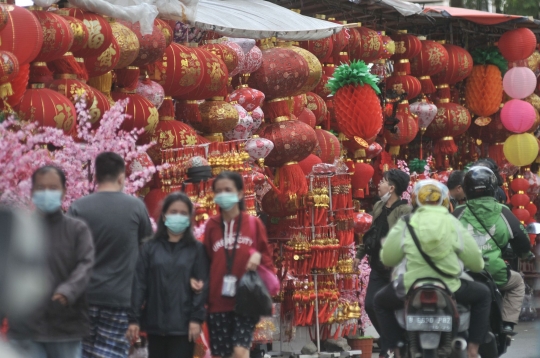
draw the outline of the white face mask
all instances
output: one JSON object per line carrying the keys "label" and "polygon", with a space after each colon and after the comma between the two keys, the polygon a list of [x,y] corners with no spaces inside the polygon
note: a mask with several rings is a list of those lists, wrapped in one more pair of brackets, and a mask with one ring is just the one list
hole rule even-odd
{"label": "white face mask", "polygon": [[382,202],[385,203],[389,200],[391,196],[391,192],[388,192],[382,196],[381,199]]}

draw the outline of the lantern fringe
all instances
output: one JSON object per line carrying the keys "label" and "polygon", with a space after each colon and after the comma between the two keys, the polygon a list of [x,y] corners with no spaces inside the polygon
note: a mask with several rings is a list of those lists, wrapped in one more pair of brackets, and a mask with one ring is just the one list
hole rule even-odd
{"label": "lantern fringe", "polygon": [[279,194],[280,200],[284,202],[288,200],[292,196],[299,196],[307,194],[308,190],[307,180],[303,171],[299,164],[295,162],[291,162],[277,169],[275,179],[274,177],[274,182],[279,188],[280,193]]}
{"label": "lantern fringe", "polygon": [[79,66],[80,71],[79,76],[79,78],[80,80],[85,82],[86,83],[89,79],[89,75],[84,62],[83,58],[76,58],[76,61]]}
{"label": "lantern fringe", "polygon": [[423,76],[419,78],[422,88],[422,93],[427,94],[431,94],[436,92],[436,89],[430,77],[431,76]]}
{"label": "lantern fringe", "polygon": [[405,72],[406,74],[410,74],[411,72],[411,65],[409,61],[407,60],[406,62],[402,62],[398,60],[394,65],[394,71],[395,73],[400,72]]}
{"label": "lantern fringe", "polygon": [[163,118],[164,119],[174,119],[175,114],[175,110],[173,101],[170,97],[166,97],[163,102],[158,111],[160,120]]}
{"label": "lantern fringe", "polygon": [[435,144],[435,148],[434,149],[435,153],[445,155],[452,155],[456,153],[457,153],[458,149],[453,138],[454,137],[446,137],[442,139],[441,139]]}
{"label": "lantern fringe", "polygon": [[281,98],[271,101],[265,102],[263,109],[265,116],[273,120],[282,117],[288,117],[290,120],[291,112],[289,103],[287,98]]}
{"label": "lantern fringe", "polygon": [[34,84],[41,83],[47,86],[53,81],[53,75],[45,63],[33,63],[30,68],[29,84]]}
{"label": "lantern fringe", "polygon": [[394,156],[395,156],[399,155],[400,151],[400,146],[390,146],[389,149],[389,154],[393,155]]}
{"label": "lantern fringe", "polygon": [[112,87],[112,73],[110,70],[109,72],[103,75],[97,77],[93,77],[89,78],[88,83],[91,86],[95,88],[106,95],[109,99],[111,95],[110,95]]}
{"label": "lantern fringe", "polygon": [[60,58],[55,60],[48,63],[48,68],[56,74],[72,74],[77,75],[80,79],[82,71],[74,56],[70,54],[66,54]]}
{"label": "lantern fringe", "polygon": [[438,92],[437,90],[437,94],[440,100],[443,99],[449,99],[451,98],[451,94],[449,85],[448,84],[445,84],[437,86]]}
{"label": "lantern fringe", "polygon": [[116,86],[123,89],[127,91],[134,91],[137,87],[140,71],[138,67],[131,66],[126,68],[122,69],[115,70],[116,78]]}
{"label": "lantern fringe", "polygon": [[197,101],[181,100],[176,102],[176,119],[184,122],[191,123],[201,123],[202,120]]}

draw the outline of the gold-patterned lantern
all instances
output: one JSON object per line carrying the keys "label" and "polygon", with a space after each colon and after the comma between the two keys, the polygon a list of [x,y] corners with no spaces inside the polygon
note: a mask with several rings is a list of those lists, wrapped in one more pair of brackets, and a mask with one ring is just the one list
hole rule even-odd
{"label": "gold-patterned lantern", "polygon": [[192,123],[195,129],[204,133],[206,138],[216,141],[222,141],[223,137],[222,133],[230,131],[234,129],[238,123],[239,117],[238,113],[234,106],[224,101],[224,97],[217,97],[207,100],[199,106],[201,118],[201,122],[196,122]]}
{"label": "gold-patterned lantern", "polygon": [[118,62],[114,68],[119,69],[124,68],[132,64],[138,56],[140,47],[139,41],[136,35],[132,30],[120,23],[116,21],[112,20],[110,23],[113,35],[117,42],[120,48],[120,57]]}

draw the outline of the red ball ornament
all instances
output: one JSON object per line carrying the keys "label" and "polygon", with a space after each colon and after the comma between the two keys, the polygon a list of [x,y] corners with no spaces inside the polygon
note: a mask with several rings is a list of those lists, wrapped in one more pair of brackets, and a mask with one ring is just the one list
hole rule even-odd
{"label": "red ball ornament", "polygon": [[525,222],[531,217],[530,213],[526,209],[520,208],[513,208],[512,211],[513,214],[517,217],[519,221],[524,222]]}
{"label": "red ball ornament", "polygon": [[512,62],[526,59],[534,53],[537,43],[535,34],[529,28],[519,28],[505,32],[498,41],[498,46],[501,53],[507,61]]}
{"label": "red ball ornament", "polygon": [[353,218],[354,222],[354,228],[355,234],[359,234],[362,235],[366,233],[369,229],[371,226],[373,221],[373,217],[369,214],[368,214],[363,211],[357,213],[355,213]]}
{"label": "red ball ornament", "polygon": [[322,162],[321,158],[311,153],[308,157],[302,160],[298,163],[302,170],[305,175],[308,176],[312,171],[313,166],[317,164],[321,164]]}
{"label": "red ball ornament", "polygon": [[121,20],[117,21],[127,27],[135,33],[139,41],[140,47],[138,57],[130,64],[133,66],[143,66],[154,62],[163,56],[166,46],[166,41],[162,31],[161,31],[159,27],[154,24],[152,33],[144,36],[141,33],[139,22],[132,23],[132,22]]}
{"label": "red ball ornament", "polygon": [[36,122],[41,126],[47,126],[63,130],[66,134],[71,135],[76,127],[76,120],[77,116],[75,108],[69,99],[58,92],[45,88],[43,84],[33,84],[24,94],[19,104],[14,107],[15,112],[17,112],[20,120]]}
{"label": "red ball ornament", "polygon": [[412,59],[420,53],[422,49],[422,45],[421,41],[417,37],[413,35],[407,34],[407,30],[398,30],[396,34],[390,36],[395,43],[395,54],[390,58],[394,60],[407,59]]}
{"label": "red ball ornament", "polygon": [[322,162],[329,164],[333,164],[336,159],[340,157],[341,151],[340,143],[337,137],[331,133],[318,127],[315,130],[320,150],[320,153],[314,153],[321,158]]}
{"label": "red ball ornament", "polygon": [[263,60],[261,67],[250,76],[248,83],[250,87],[255,88],[261,91],[265,94],[267,100],[294,95],[305,84],[309,77],[309,69],[307,61],[299,54],[291,49],[278,47],[262,50]]}
{"label": "red ball ornament", "polygon": [[46,62],[60,58],[71,48],[74,38],[73,32],[69,23],[62,17],[51,12],[39,10],[36,10],[32,12],[38,19],[42,27],[43,33],[43,42],[41,50],[35,60],[35,61]]}
{"label": "red ball ornament", "polygon": [[425,134],[428,137],[435,139],[446,137],[458,136],[466,132],[471,123],[471,117],[469,111],[463,107],[455,103],[444,101],[436,104],[438,109],[437,114],[431,124],[429,125]]}
{"label": "red ball ornament", "polygon": [[531,202],[529,202],[525,207],[525,209],[529,212],[531,217],[533,217],[535,216],[537,212],[537,208],[535,204]]}
{"label": "red ball ornament", "polygon": [[204,69],[201,60],[194,49],[174,43],[167,47],[161,59],[155,62],[149,69],[149,77],[160,84],[164,88],[166,96],[181,96],[194,90],[200,85],[203,80],[204,74]]}
{"label": "red ball ornament", "polygon": [[97,77],[105,74],[115,68],[120,59],[120,48],[118,43],[116,39],[112,37],[108,47],[103,52],[99,53],[95,56],[89,56],[84,58],[84,63],[88,73],[89,77]]}
{"label": "red ball ornament", "polygon": [[514,207],[525,207],[530,201],[528,195],[524,194],[514,194],[511,198],[511,202]]}
{"label": "red ball ornament", "polygon": [[529,181],[520,176],[516,177],[518,178],[513,179],[510,185],[511,188],[513,192],[518,193],[521,191],[525,193],[529,187]]}
{"label": "red ball ornament", "polygon": [[197,136],[195,131],[192,127],[185,123],[178,121],[173,118],[160,117],[159,121],[153,134],[151,140],[157,144],[149,148],[148,153],[153,161],[153,162],[158,163],[162,162],[161,150],[181,148],[185,146],[192,146],[197,145]]}
{"label": "red ball ornament", "polygon": [[202,76],[202,80],[196,88],[190,92],[180,95],[176,94],[174,97],[178,99],[189,100],[201,100],[219,96],[225,97],[227,91],[228,71],[224,62],[217,56],[202,48],[192,48],[192,49],[200,60]]}
{"label": "red ball ornament", "polygon": [[352,190],[353,190],[352,194],[353,198],[364,198],[366,193],[365,191],[368,187],[369,183],[372,178],[374,174],[374,169],[372,165],[359,161],[354,164],[355,168],[354,174],[351,179]]}
{"label": "red ball ornament", "polygon": [[30,11],[18,6],[5,4],[1,4],[2,12],[7,14],[7,23],[1,34],[2,40],[0,43],[0,50],[12,52],[17,58],[20,65],[32,62],[40,52],[43,42],[43,30],[41,25],[37,18]]}
{"label": "red ball ornament", "polygon": [[159,119],[158,111],[150,101],[142,96],[134,93],[112,92],[111,95],[114,101],[117,101],[123,99],[129,99],[129,102],[127,103],[125,113],[130,117],[125,119],[121,127],[121,129],[128,132],[137,129],[144,129],[145,131],[139,138],[139,143],[148,143],[152,136],[158,123]]}
{"label": "red ball ornament", "polygon": [[422,85],[422,92],[428,94],[435,93],[435,88],[430,76],[434,75],[446,68],[449,58],[448,52],[443,45],[434,41],[424,40],[422,41],[422,50],[418,55],[411,59],[411,75],[418,77]]}
{"label": "red ball ornament", "polygon": [[94,100],[89,109],[90,118],[90,122],[92,125],[92,129],[96,129],[99,127],[100,121],[105,113],[111,108],[111,102],[108,97],[99,91],[94,89]]}
{"label": "red ball ornament", "polygon": [[262,185],[266,182],[266,178],[264,174],[259,172],[258,172],[254,174],[252,179],[254,184],[257,185]]}
{"label": "red ball ornament", "polygon": [[361,60],[367,63],[374,62],[380,58],[384,49],[383,42],[379,34],[375,31],[366,27],[359,27],[348,30],[352,33],[349,43],[350,48],[351,46],[350,55],[351,60]]}
{"label": "red ball ornament", "polygon": [[433,83],[436,85],[450,84],[449,85],[455,84],[463,80],[471,74],[473,66],[473,61],[469,52],[461,47],[449,44],[444,44],[443,47],[447,50],[448,56],[448,63],[443,70],[432,77]]}
{"label": "red ball ornament", "polygon": [[89,35],[87,43],[81,50],[73,51],[75,57],[80,57],[84,58],[89,57],[95,57],[101,54],[107,49],[109,48],[113,39],[112,29],[108,21],[100,15],[77,8],[70,8],[62,8],[56,12],[60,15],[71,16],[81,20],[86,27]]}
{"label": "red ball ornament", "polygon": [[13,53],[6,51],[0,51],[0,84],[6,83],[11,81],[16,78],[19,72],[19,63],[17,57]]}
{"label": "red ball ornament", "polygon": [[298,162],[306,158],[313,150],[317,143],[317,138],[314,130],[306,124],[297,120],[289,120],[270,124],[259,130],[260,137],[268,139],[274,143],[274,148],[266,158],[265,163],[271,167],[278,167],[290,162]]}

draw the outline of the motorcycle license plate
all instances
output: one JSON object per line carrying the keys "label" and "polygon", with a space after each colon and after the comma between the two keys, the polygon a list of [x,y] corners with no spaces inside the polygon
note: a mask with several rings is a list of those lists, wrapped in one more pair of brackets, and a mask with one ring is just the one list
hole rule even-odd
{"label": "motorcycle license plate", "polygon": [[413,316],[407,316],[407,320],[406,329],[409,331],[429,331],[448,332],[452,331],[452,316],[425,316],[415,315]]}

